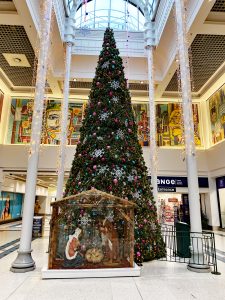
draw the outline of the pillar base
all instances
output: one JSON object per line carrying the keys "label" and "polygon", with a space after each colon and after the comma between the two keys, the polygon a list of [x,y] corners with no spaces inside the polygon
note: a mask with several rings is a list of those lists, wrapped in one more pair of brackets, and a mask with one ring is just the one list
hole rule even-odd
{"label": "pillar base", "polygon": [[188,264],[187,267],[188,270],[193,272],[200,273],[207,273],[211,272],[211,270],[210,266],[206,265],[189,264]]}
{"label": "pillar base", "polygon": [[27,272],[32,271],[36,268],[35,263],[31,255],[32,250],[28,251],[20,251],[19,249],[18,254],[16,259],[12,264],[10,270],[11,272],[18,273],[23,273]]}

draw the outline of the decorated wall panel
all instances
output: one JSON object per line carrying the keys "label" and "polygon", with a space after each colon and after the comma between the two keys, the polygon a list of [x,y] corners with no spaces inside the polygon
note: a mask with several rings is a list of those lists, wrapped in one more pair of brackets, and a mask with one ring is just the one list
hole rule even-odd
{"label": "decorated wall panel", "polygon": [[[33,107],[33,101],[26,99],[12,99],[9,119],[9,123],[7,139],[7,143],[12,144],[25,144],[30,142]],[[60,138],[61,114],[61,102],[54,100],[46,100],[43,118],[42,135],[42,143],[47,144],[55,145],[59,144]],[[68,145],[75,145],[79,138],[80,127],[81,127],[84,109],[84,103],[75,103],[71,102],[69,105],[68,118]]]}
{"label": "decorated wall panel", "polygon": [[[169,103],[165,104],[156,104],[157,128],[157,140],[158,146],[180,146],[184,145],[184,130],[182,112],[182,108],[181,104],[177,103]],[[192,107],[194,124],[194,134],[195,142],[196,146],[201,146],[200,129],[199,116],[198,105],[193,103]]]}
{"label": "decorated wall panel", "polygon": [[[181,105],[177,103],[168,103],[164,104],[157,104],[156,107],[157,129],[157,140],[158,146],[180,146],[184,144],[183,134],[182,113]],[[7,139],[7,143],[12,144],[25,144],[30,142],[33,107],[33,101],[26,99],[12,99],[9,120]],[[42,135],[42,144],[58,145],[60,141],[61,111],[61,102],[58,100],[46,100],[43,118]],[[84,112],[85,105],[82,101],[79,103],[69,102],[68,121],[68,145],[75,145],[79,138]],[[138,130],[138,138],[141,146],[149,146],[149,115],[148,104],[144,103],[140,104],[134,103],[132,105]],[[198,105],[193,103],[193,111],[195,138],[195,142],[197,146],[201,146]]]}
{"label": "decorated wall panel", "polygon": [[221,141],[225,139],[225,85],[224,85],[208,99],[208,105],[210,118],[211,130],[211,143],[214,144]]}

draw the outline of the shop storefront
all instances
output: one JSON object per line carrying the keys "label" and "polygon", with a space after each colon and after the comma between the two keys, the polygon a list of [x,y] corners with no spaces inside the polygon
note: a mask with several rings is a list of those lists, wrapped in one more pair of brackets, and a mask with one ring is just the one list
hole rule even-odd
{"label": "shop storefront", "polygon": [[219,211],[220,221],[220,226],[221,228],[225,228],[225,176],[224,176],[216,179],[217,190],[218,200]]}
{"label": "shop storefront", "polygon": [[[177,220],[184,222],[189,223],[189,210],[188,187],[188,182],[187,177],[164,177],[158,176],[158,198],[160,210],[160,222],[173,225]],[[205,194],[209,193],[208,187],[209,189],[208,177],[199,177],[200,200],[205,199]],[[202,201],[201,201],[201,207],[204,214],[204,207],[202,207]]]}

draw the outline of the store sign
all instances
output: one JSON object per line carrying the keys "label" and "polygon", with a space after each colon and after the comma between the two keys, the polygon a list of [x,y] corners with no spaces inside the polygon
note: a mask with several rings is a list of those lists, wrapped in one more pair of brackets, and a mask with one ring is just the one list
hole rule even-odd
{"label": "store sign", "polygon": [[218,189],[222,189],[225,188],[225,177],[219,177],[221,178],[217,178],[216,181],[217,187]]}
{"label": "store sign", "polygon": [[158,187],[158,192],[176,192],[176,188],[172,187]]}
{"label": "store sign", "polygon": [[[163,177],[159,176],[157,180],[158,188],[183,188],[188,187],[188,182],[187,177]],[[202,188],[208,188],[209,186],[208,182],[208,178],[204,177],[199,177],[198,179],[199,187]],[[151,179],[150,175],[149,178],[150,179]]]}

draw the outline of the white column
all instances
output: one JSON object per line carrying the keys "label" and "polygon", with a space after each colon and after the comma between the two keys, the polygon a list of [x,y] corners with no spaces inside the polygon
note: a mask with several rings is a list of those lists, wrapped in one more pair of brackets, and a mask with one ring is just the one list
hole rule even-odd
{"label": "white column", "polygon": [[[188,50],[187,37],[185,18],[186,13],[183,0],[175,0],[176,12],[176,22],[177,30],[178,46],[180,65],[181,84],[182,92],[183,111],[184,125],[185,143],[186,155],[186,162],[188,182],[189,205],[190,213],[190,218],[191,232],[199,233],[203,232],[202,231],[199,194],[198,177],[195,145],[194,138],[194,130],[192,108],[191,83],[190,78],[190,71]],[[192,234],[193,247],[192,252],[193,250],[191,262],[188,267],[190,269],[197,269],[193,271],[201,269],[206,269],[209,267],[203,264],[203,258],[201,261],[197,253],[201,252],[201,243],[199,238],[198,242],[194,237],[200,237],[202,235]]]}
{"label": "white column", "polygon": [[28,162],[27,174],[26,187],[23,211],[22,227],[20,245],[17,258],[12,264],[11,271],[20,273],[30,271],[35,268],[35,263],[31,255],[32,250],[31,249],[32,232],[34,208],[36,189],[36,184],[38,165],[39,152],[42,126],[43,106],[45,90],[45,83],[46,79],[48,55],[50,35],[50,29],[52,9],[52,0],[43,0],[43,19],[41,20],[40,43],[40,47],[38,61],[36,82],[34,104],[33,112],[32,129],[30,150]]}
{"label": "white column", "polygon": [[210,202],[211,220],[210,224],[213,228],[214,230],[218,230],[218,228],[220,225],[219,209],[218,204],[218,200],[216,183],[216,179],[211,177],[209,173],[209,197],[208,201]]}
{"label": "white column", "polygon": [[159,217],[158,191],[157,182],[157,153],[156,130],[156,110],[155,103],[154,82],[155,84],[154,75],[154,64],[153,60],[154,42],[153,23],[146,18],[145,28],[145,35],[146,47],[148,66],[148,70],[149,92],[149,117],[150,139],[150,164],[151,180],[151,184],[153,188],[153,196],[156,203],[158,216]]}
{"label": "white column", "polygon": [[58,172],[57,191],[56,198],[60,200],[63,196],[64,175],[65,171],[66,149],[67,142],[68,120],[69,95],[70,72],[71,66],[71,61],[72,49],[74,42],[74,30],[75,26],[74,23],[74,19],[67,18],[65,38],[66,42],[65,44],[66,50],[65,68],[64,85],[64,94],[61,113],[61,128],[60,143],[59,156],[58,160],[59,160]]}

